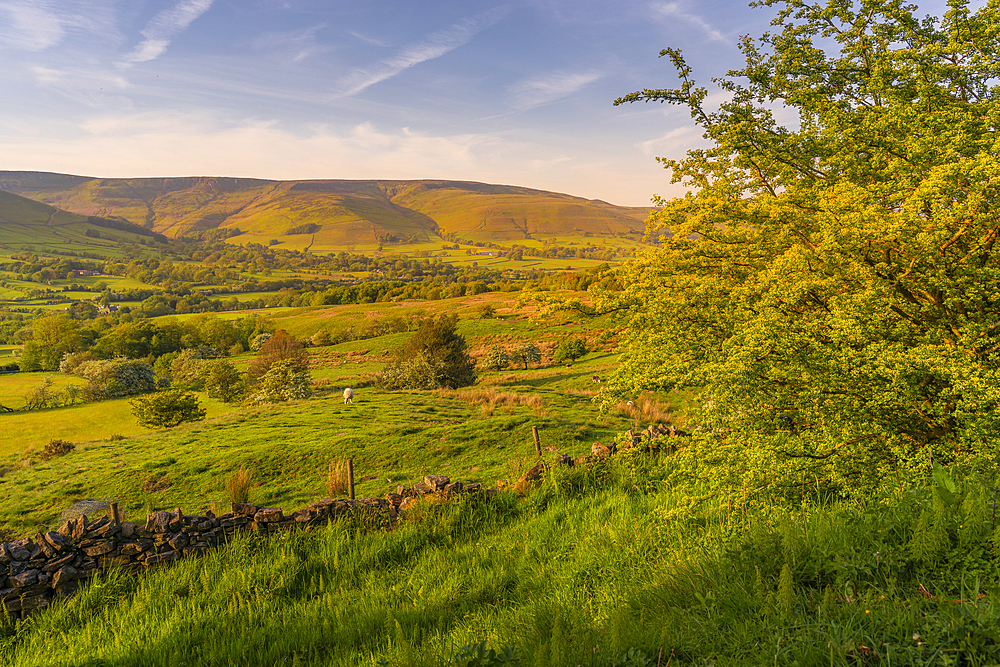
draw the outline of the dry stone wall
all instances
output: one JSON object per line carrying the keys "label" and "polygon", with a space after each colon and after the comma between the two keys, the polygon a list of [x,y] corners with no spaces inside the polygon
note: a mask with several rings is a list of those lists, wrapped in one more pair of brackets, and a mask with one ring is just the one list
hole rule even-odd
{"label": "dry stone wall", "polygon": [[74,594],[82,582],[113,566],[135,571],[197,555],[222,546],[237,533],[244,531],[265,535],[300,526],[314,525],[349,516],[360,516],[386,526],[397,519],[418,497],[430,495],[446,498],[459,493],[478,493],[489,499],[495,493],[495,489],[485,489],[478,483],[464,485],[445,476],[429,476],[412,487],[399,487],[384,498],[342,499],[323,499],[287,515],[280,508],[234,503],[231,512],[218,516],[210,512],[200,515],[186,515],[180,509],[150,513],[143,524],[121,520],[114,503],[109,514],[92,521],[85,515],[70,519],[56,530],[0,544],[0,609],[16,619],[47,607],[53,599]]}

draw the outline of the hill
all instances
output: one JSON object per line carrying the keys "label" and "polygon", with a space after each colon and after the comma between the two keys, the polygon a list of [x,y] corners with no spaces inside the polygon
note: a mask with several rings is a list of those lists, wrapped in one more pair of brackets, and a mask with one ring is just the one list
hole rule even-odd
{"label": "hill", "polygon": [[102,250],[110,249],[120,241],[135,242],[140,238],[163,237],[148,229],[131,223],[126,220],[74,213],[28,198],[0,190],[0,245],[40,244],[57,249],[61,247],[79,252],[88,251],[102,254]]}
{"label": "hill", "polygon": [[650,208],[614,206],[606,202],[528,188],[463,181],[316,180],[288,181],[209,177],[108,179],[35,172],[0,171],[0,189],[84,215],[117,216],[172,237],[215,229],[228,229],[233,243],[282,241],[290,247],[311,247],[315,250],[331,250],[345,247],[427,242],[443,239],[503,244],[592,239],[617,239],[634,244],[640,240]]}

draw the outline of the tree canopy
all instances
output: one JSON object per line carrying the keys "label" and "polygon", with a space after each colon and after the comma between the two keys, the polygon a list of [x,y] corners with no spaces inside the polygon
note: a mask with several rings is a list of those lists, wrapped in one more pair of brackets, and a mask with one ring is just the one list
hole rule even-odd
{"label": "tree canopy", "polygon": [[476,378],[474,361],[467,352],[465,338],[457,331],[458,315],[441,314],[437,317],[426,318],[404,346],[395,360],[384,368],[378,379],[378,385],[384,390],[407,389],[428,389],[440,387],[454,388],[473,384]]}
{"label": "tree canopy", "polygon": [[893,0],[768,0],[760,5],[779,8],[770,33],[740,40],[746,65],[717,80],[725,100],[714,109],[678,50],[664,49],[682,81],[676,89],[647,89],[619,98],[615,103],[646,101],[686,105],[711,146],[689,151],[683,160],[659,159],[689,193],[668,202],[659,198],[648,229],[662,245],[619,271],[622,293],[598,292],[600,306],[624,313],[623,364],[610,386],[616,395],[637,395],[642,389],[697,388],[705,394],[706,421],[751,459],[744,470],[763,485],[779,480],[777,469],[796,481],[809,472],[847,487],[896,469],[993,453],[1000,430],[998,359],[1000,352],[1000,268],[995,249],[999,228],[1000,164],[996,130],[1000,116],[1000,3],[993,0],[974,12],[964,0],[952,0],[944,17],[917,19],[914,7]]}

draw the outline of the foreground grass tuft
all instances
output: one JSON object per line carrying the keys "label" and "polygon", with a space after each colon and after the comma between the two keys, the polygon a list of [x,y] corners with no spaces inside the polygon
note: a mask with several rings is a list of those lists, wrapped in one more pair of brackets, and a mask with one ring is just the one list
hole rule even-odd
{"label": "foreground grass tuft", "polygon": [[241,466],[227,479],[226,486],[226,490],[230,500],[233,503],[247,503],[249,500],[249,491],[253,483],[253,472],[245,467]]}

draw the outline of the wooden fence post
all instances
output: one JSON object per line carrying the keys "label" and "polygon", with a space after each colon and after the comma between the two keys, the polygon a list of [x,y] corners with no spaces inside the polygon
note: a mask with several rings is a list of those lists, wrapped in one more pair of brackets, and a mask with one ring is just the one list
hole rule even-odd
{"label": "wooden fence post", "polygon": [[351,500],[355,500],[355,491],[354,468],[353,459],[349,457],[348,462],[348,475],[349,497]]}
{"label": "wooden fence post", "polygon": [[532,426],[532,432],[536,454],[539,458],[542,454],[539,435],[537,426]]}
{"label": "wooden fence post", "polygon": [[111,502],[109,507],[114,525],[118,526],[121,522],[121,518],[117,502]]}

